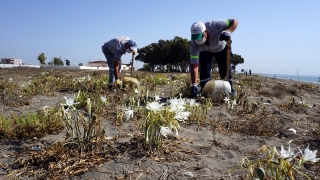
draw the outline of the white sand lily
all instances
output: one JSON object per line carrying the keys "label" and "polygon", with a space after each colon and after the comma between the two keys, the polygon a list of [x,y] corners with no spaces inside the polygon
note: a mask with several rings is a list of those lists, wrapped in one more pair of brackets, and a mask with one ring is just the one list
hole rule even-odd
{"label": "white sand lily", "polygon": [[162,99],[158,96],[160,95],[155,95],[155,97],[154,97],[156,101],[158,101]]}
{"label": "white sand lily", "polygon": [[101,96],[100,99],[103,103],[106,103],[107,99],[105,96]]}
{"label": "white sand lily", "polygon": [[153,111],[159,111],[163,109],[163,108],[162,104],[161,104],[157,102],[151,102],[147,104],[146,109]]}
{"label": "white sand lily", "polygon": [[309,144],[306,149],[305,149],[303,154],[302,152],[299,147],[298,147],[302,156],[300,160],[299,165],[303,164],[304,163],[309,161],[314,163],[319,161],[320,159],[320,158],[316,158],[316,156],[317,150],[311,151],[309,148]]}
{"label": "white sand lily", "polygon": [[179,121],[183,121],[188,120],[188,118],[191,113],[187,111],[177,111],[174,118],[178,120]]}
{"label": "white sand lily", "polygon": [[197,100],[193,99],[189,99],[186,101],[189,102],[190,107],[191,106],[198,106],[201,104],[195,101]]}
{"label": "white sand lily", "polygon": [[168,127],[161,126],[160,128],[160,132],[162,136],[167,137],[167,135],[172,133],[171,129]]}
{"label": "white sand lily", "polygon": [[183,111],[185,108],[185,100],[180,98],[180,99],[175,98],[170,100],[169,99],[170,105],[170,111],[175,112],[179,111]]}
{"label": "white sand lily", "polygon": [[234,105],[238,104],[236,102],[236,100],[232,100],[230,101],[231,109],[235,108],[234,107]]}
{"label": "white sand lily", "polygon": [[124,112],[124,114],[127,122],[130,118],[133,118],[133,110],[127,109],[125,109]]}
{"label": "white sand lily", "polygon": [[287,152],[281,144],[281,148],[280,153],[276,150],[276,147],[274,147],[275,151],[280,157],[286,159],[284,158],[288,158],[289,161],[291,161],[293,156],[296,157],[299,153],[298,153],[294,156],[294,153],[291,149],[289,144]]}
{"label": "white sand lily", "polygon": [[66,102],[63,104],[60,105],[67,106],[69,107],[65,110],[68,111],[70,107],[74,109],[75,110],[77,109],[73,106],[80,103],[81,102],[74,102],[75,95],[73,98],[68,98],[64,96],[64,98]]}

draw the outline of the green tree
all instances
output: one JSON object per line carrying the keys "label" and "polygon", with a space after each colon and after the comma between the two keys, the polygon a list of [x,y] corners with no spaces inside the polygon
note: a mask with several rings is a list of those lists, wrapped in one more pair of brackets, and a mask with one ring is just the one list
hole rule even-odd
{"label": "green tree", "polygon": [[66,65],[69,66],[70,66],[70,60],[66,59],[65,58]]}
{"label": "green tree", "polygon": [[147,63],[143,64],[143,67],[137,70],[142,71],[151,71],[152,70],[152,66],[151,68],[150,64]]}
{"label": "green tree", "polygon": [[48,58],[44,56],[46,55],[42,52],[43,53],[40,53],[37,59],[37,61],[38,59],[41,65],[45,65],[45,63],[46,65],[45,60]]}
{"label": "green tree", "polygon": [[187,39],[184,39],[180,37],[176,36],[173,40],[161,40],[161,39],[156,43],[152,43],[142,48],[137,49],[138,54],[135,59],[142,62],[147,63],[150,67],[151,71],[154,71],[155,67],[159,67],[160,71],[165,71],[165,69],[166,65],[170,64],[170,68],[175,69],[180,69],[184,72],[186,72],[187,68],[188,68],[190,63],[189,56],[189,43]]}
{"label": "green tree", "polygon": [[170,46],[170,52],[168,58],[168,63],[172,64],[172,68],[176,70],[180,68],[182,72],[187,72],[187,70],[190,64],[189,42],[188,39],[182,38],[177,36],[176,35],[172,41],[171,39]]}
{"label": "green tree", "polygon": [[63,66],[64,64],[62,60],[61,61],[61,56],[60,58],[54,57],[53,62],[54,66]]}
{"label": "green tree", "polygon": [[241,57],[241,55],[235,54],[234,53],[233,58],[231,64],[232,62],[232,68],[235,72],[236,68],[236,66],[239,64],[243,64],[244,62],[244,58]]}

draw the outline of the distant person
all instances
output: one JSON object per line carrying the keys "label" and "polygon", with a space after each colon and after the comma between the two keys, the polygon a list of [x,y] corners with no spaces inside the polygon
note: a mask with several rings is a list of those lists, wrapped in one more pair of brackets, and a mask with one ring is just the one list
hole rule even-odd
{"label": "distant person", "polygon": [[133,55],[135,55],[137,50],[137,44],[135,40],[125,36],[121,36],[114,38],[107,42],[102,46],[102,51],[105,56],[106,57],[109,68],[109,82],[108,87],[111,91],[112,87],[116,87],[120,88],[122,84],[120,80],[119,76],[121,72],[121,56],[126,53],[133,53]]}
{"label": "distant person", "polygon": [[[228,19],[226,20],[213,20],[205,22],[196,22],[192,24],[191,29],[190,57],[190,64],[191,79],[192,83],[191,90],[192,95],[195,96],[200,93],[200,90],[197,83],[199,67],[200,62],[200,85],[203,89],[205,85],[211,78],[210,74],[211,68],[211,62],[214,55],[216,61],[218,65],[219,72],[221,79],[225,79],[227,73],[229,73],[229,82],[231,86],[231,92],[233,97],[235,94],[232,83],[232,72],[231,63],[230,64],[229,72],[226,72],[226,53],[227,49],[226,43],[231,37],[231,33],[235,31],[239,22],[235,19]],[[233,53],[230,50],[230,63],[232,61]]]}
{"label": "distant person", "polygon": [[251,76],[251,68],[249,71],[249,75]]}
{"label": "distant person", "polygon": [[245,74],[247,77],[248,70],[247,71],[246,69]]}

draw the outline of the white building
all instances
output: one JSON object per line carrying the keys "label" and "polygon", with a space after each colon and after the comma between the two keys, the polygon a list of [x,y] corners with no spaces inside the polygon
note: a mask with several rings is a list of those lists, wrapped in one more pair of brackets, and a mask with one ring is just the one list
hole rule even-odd
{"label": "white building", "polygon": [[21,59],[7,58],[1,58],[1,64],[15,64],[22,65],[22,60]]}
{"label": "white building", "polygon": [[[98,67],[109,68],[107,62],[108,61],[99,60],[98,61],[94,61],[88,62],[88,66],[91,67]],[[121,67],[122,70],[130,70],[131,64],[122,64]]]}

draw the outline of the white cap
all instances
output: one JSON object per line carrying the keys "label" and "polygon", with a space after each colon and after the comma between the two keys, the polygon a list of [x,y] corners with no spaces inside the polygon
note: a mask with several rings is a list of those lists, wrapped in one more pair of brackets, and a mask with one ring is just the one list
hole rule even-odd
{"label": "white cap", "polygon": [[201,39],[202,35],[202,34],[206,29],[206,27],[204,23],[200,22],[196,22],[192,24],[191,29],[191,40],[197,40]]}

